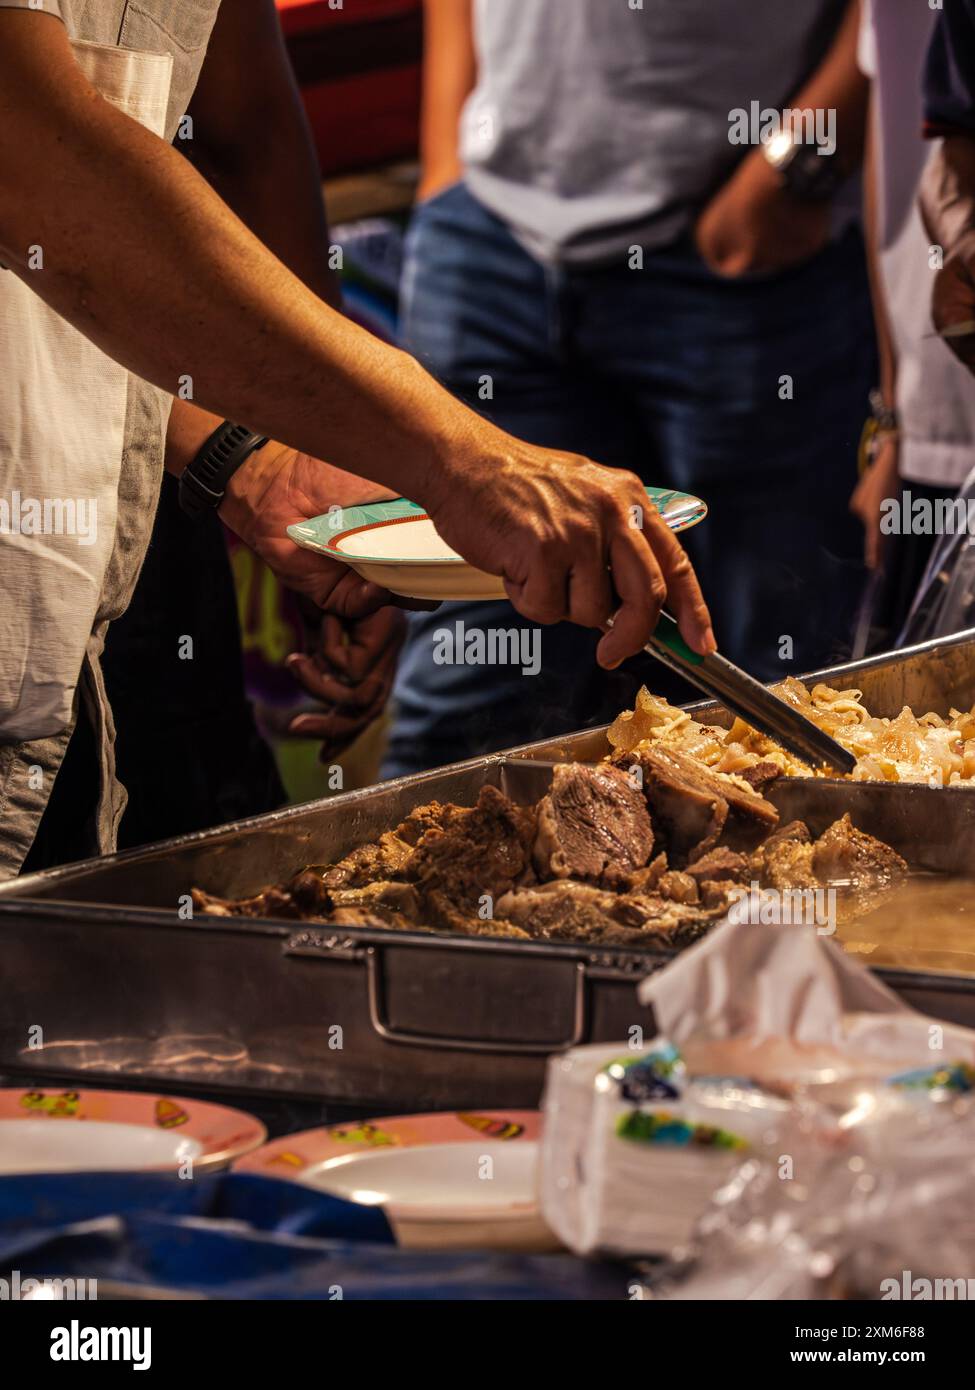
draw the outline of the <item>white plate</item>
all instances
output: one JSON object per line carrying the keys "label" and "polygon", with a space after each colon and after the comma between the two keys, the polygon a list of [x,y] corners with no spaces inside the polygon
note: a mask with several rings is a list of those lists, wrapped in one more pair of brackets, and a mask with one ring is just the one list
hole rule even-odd
{"label": "white plate", "polygon": [[172,1170],[190,1160],[194,1172],[223,1167],[266,1140],[265,1126],[248,1114],[219,1105],[157,1094],[119,1091],[4,1088],[0,1090],[0,1174],[100,1171]]}
{"label": "white plate", "polygon": [[[364,579],[382,586],[398,596],[435,601],[466,600],[488,601],[507,597],[502,579],[467,564],[437,533],[430,518],[416,505],[403,498],[342,509],[287,527],[288,535],[297,545],[344,562]],[[680,532],[698,524],[707,514],[707,506],[698,497],[671,490],[646,487],[647,497],[673,531]]]}
{"label": "white plate", "polygon": [[529,1141],[514,1145],[496,1142],[480,1144],[461,1143],[351,1154],[319,1163],[303,1173],[300,1181],[349,1200],[370,1205],[383,1205],[391,1219],[403,1221],[519,1220],[536,1209],[537,1144]]}
{"label": "white plate", "polygon": [[82,1171],[134,1170],[176,1166],[188,1159],[197,1159],[204,1149],[200,1142],[174,1132],[158,1131],[135,1125],[106,1122],[92,1124],[61,1125],[46,1119],[0,1120],[0,1174]]}
{"label": "white plate", "polygon": [[541,1115],[532,1111],[497,1112],[483,1111],[400,1116],[349,1122],[279,1138],[238,1161],[237,1168],[296,1181],[360,1203],[382,1206],[394,1229],[399,1245],[415,1249],[452,1248],[540,1251],[556,1248],[553,1236],[537,1213],[536,1170]]}

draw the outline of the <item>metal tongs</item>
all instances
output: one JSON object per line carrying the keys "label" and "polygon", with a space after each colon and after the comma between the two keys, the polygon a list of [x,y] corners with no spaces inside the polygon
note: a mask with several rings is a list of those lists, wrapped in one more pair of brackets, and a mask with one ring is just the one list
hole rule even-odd
{"label": "metal tongs", "polygon": [[716,699],[755,728],[780,744],[789,752],[814,768],[827,766],[842,774],[852,773],[856,763],[855,757],[809,720],[751,676],[717,653],[702,657],[685,644],[674,619],[663,613],[645,650],[705,693]]}

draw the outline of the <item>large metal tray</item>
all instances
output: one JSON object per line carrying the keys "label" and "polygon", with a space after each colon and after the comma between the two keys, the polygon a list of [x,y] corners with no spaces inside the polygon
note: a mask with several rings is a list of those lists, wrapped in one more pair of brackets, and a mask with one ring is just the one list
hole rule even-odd
{"label": "large metal tray", "polygon": [[[532,1105],[539,1099],[545,1056],[579,1042],[617,1039],[654,1025],[635,999],[634,981],[665,963],[668,955],[562,945],[240,920],[188,920],[181,915],[190,886],[239,895],[286,877],[303,864],[332,860],[399,821],[411,808],[433,798],[471,804],[486,781],[527,802],[539,794],[554,759],[600,757],[607,747],[603,729],[470,762],[143,849],[24,877],[0,886],[0,1071],[45,1075],[123,1078],[236,1092],[260,1090],[358,1105],[427,1107]],[[967,791],[803,780],[779,784],[774,793],[783,815],[806,817],[817,831],[847,808],[858,824],[897,845],[915,865],[966,873],[975,863],[975,798]],[[951,640],[813,674],[843,688],[859,687],[877,713],[895,714],[905,703],[938,711],[975,704],[975,631]],[[975,980],[950,975],[890,970],[881,973],[913,1006],[954,1021],[975,1025]]]}
{"label": "large metal tray", "polygon": [[[519,761],[596,761],[609,750],[604,726],[273,813],[101,859],[92,859],[0,883],[0,900],[23,897],[177,909],[180,896],[196,884],[221,895],[244,895],[288,876],[304,864],[331,861],[394,825],[414,807],[436,798],[470,805],[487,779],[501,786],[502,768]],[[968,709],[975,705],[975,632],[974,628],[947,639],[936,640],[897,652],[818,671],[802,678],[809,683],[824,681],[840,689],[860,689],[872,712],[892,718],[904,707],[945,714],[951,706]],[[857,799],[859,814],[886,794],[910,802],[925,788],[852,783],[824,779],[816,781],[816,796],[826,796],[839,814]],[[932,847],[952,862],[931,866],[957,868],[954,847],[936,818],[926,833]],[[717,704],[702,702],[686,707],[710,722],[728,725],[731,717]],[[947,797],[975,800],[975,788],[938,790],[931,805],[947,804]],[[810,786],[805,780],[790,786]]]}

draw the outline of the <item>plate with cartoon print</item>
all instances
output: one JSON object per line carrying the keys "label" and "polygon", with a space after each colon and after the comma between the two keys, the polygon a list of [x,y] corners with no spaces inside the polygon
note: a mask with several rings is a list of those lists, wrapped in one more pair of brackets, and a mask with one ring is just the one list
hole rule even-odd
{"label": "plate with cartoon print", "polygon": [[537,1111],[484,1111],[403,1116],[330,1126],[276,1139],[236,1163],[236,1169],[289,1179],[361,1204],[382,1206],[401,1244],[417,1248],[467,1245],[511,1249],[553,1248],[553,1239],[537,1213],[536,1174],[541,1117]]}
{"label": "plate with cartoon print", "polygon": [[[400,596],[435,601],[504,599],[505,591],[501,579],[467,564],[439,535],[424,509],[403,498],[390,501],[336,509],[326,514],[288,527],[288,535],[298,545],[346,563],[363,578],[378,584]],[[686,493],[655,487],[646,487],[647,496],[671,529],[678,533],[696,525],[706,517],[708,508],[702,500]]]}
{"label": "plate with cartoon print", "polygon": [[0,1175],[78,1171],[188,1170],[194,1173],[228,1166],[233,1160],[258,1147],[266,1138],[266,1128],[251,1115],[219,1105],[160,1095],[101,1090],[31,1090],[0,1088]]}

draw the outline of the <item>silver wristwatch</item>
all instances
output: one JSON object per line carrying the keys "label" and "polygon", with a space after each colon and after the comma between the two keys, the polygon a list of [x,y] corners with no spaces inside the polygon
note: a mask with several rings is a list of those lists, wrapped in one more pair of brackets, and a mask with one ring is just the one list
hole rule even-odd
{"label": "silver wristwatch", "polygon": [[838,166],[835,153],[824,152],[821,146],[804,142],[791,129],[784,129],[763,144],[763,157],[777,174],[784,187],[798,198],[815,201],[831,198],[843,180],[843,175]]}

